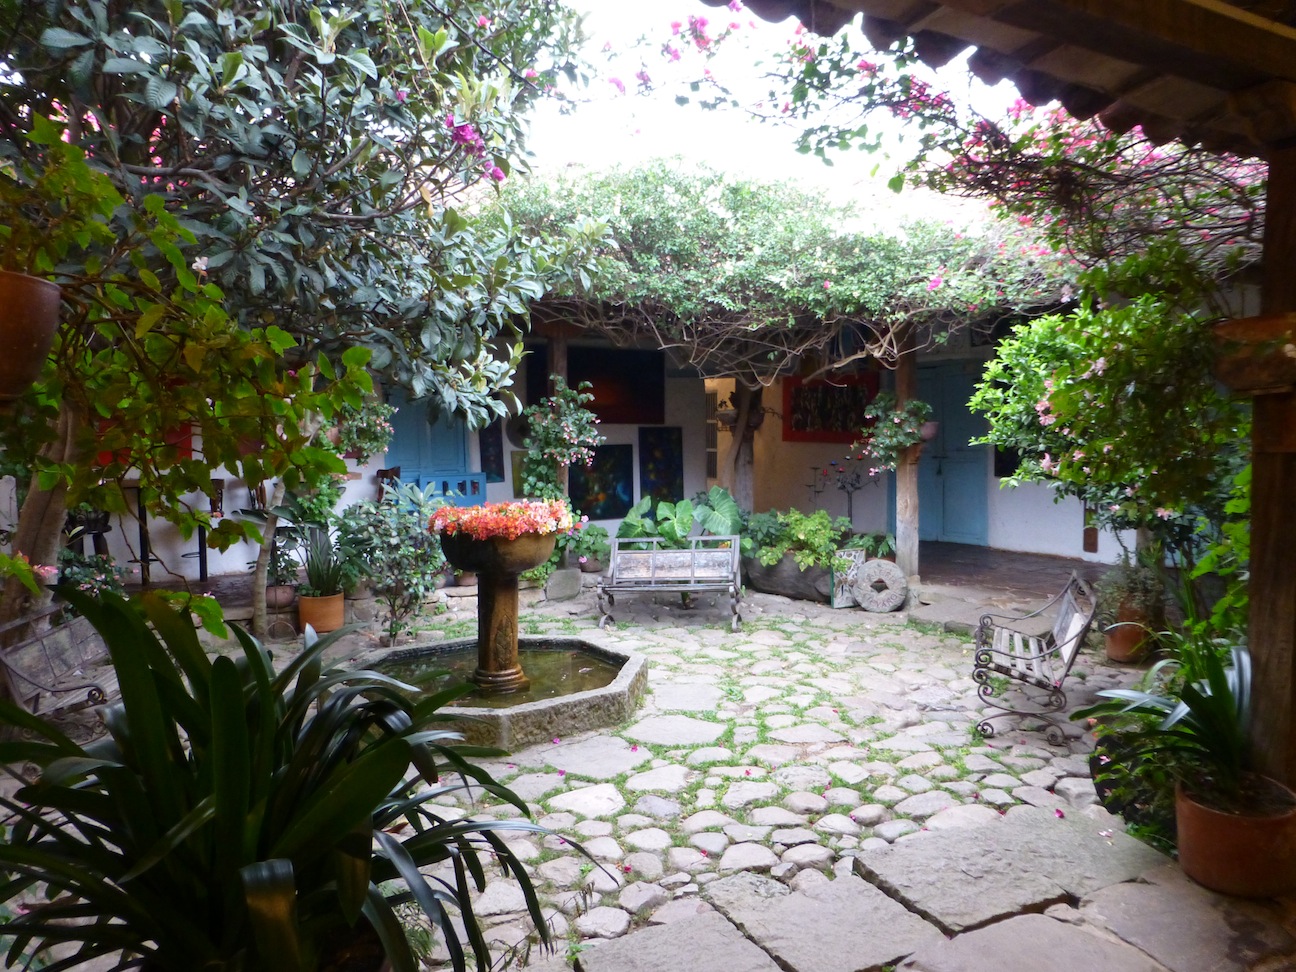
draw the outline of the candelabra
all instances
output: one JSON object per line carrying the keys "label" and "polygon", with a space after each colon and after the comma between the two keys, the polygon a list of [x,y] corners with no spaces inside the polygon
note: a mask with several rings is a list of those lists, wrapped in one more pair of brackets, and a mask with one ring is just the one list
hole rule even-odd
{"label": "candelabra", "polygon": [[818,500],[819,494],[823,492],[827,485],[828,470],[817,466],[811,466],[812,478],[811,483],[807,484],[810,494],[810,501],[813,509],[818,509]]}

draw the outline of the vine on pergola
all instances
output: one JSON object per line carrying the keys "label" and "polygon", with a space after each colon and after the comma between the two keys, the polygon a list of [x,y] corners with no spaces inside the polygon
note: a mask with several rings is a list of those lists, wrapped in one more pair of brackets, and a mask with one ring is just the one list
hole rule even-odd
{"label": "vine on pergola", "polygon": [[640,167],[515,184],[504,193],[504,205],[514,223],[535,230],[601,221],[608,231],[593,274],[577,278],[569,289],[548,292],[533,308],[534,320],[573,323],[624,345],[659,347],[707,377],[733,377],[752,389],[766,385],[793,369],[827,375],[867,358],[893,368],[901,354],[941,345],[960,327],[987,335],[999,325],[1055,307],[1069,296],[1071,267],[1031,235],[1002,224],[964,228],[927,222],[871,228],[865,211],[792,186],[735,179],[703,166],[658,161]]}

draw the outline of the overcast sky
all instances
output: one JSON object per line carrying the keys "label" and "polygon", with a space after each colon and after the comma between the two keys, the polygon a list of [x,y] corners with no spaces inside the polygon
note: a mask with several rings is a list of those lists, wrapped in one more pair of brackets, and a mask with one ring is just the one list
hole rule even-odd
{"label": "overcast sky", "polygon": [[[787,46],[797,23],[769,24],[745,10],[736,13],[725,7],[711,7],[694,0],[677,0],[669,4],[629,4],[621,0],[570,0],[572,7],[585,13],[589,40],[587,56],[626,86],[623,95],[610,80],[598,79],[586,90],[572,92],[581,101],[573,113],[561,116],[553,105],[541,105],[533,121],[530,142],[538,171],[575,164],[598,168],[678,155],[748,178],[790,180],[832,189],[838,197],[845,192],[876,201],[886,209],[934,215],[959,208],[956,202],[920,200],[908,189],[898,198],[884,186],[901,161],[859,151],[833,153],[834,166],[795,151],[796,127],[762,122],[743,110],[706,111],[674,102],[683,82],[698,76],[706,66],[729,86],[745,106],[764,100],[770,88],[761,67]],[[706,17],[713,34],[732,22],[740,25],[712,62],[704,63],[681,44],[681,60],[673,65],[660,54],[661,43],[671,37],[671,21],[687,22],[689,15]],[[1018,97],[1008,84],[992,90],[970,78],[965,69],[955,66],[942,71],[937,81],[957,98],[971,98],[983,112],[994,110]],[[635,72],[644,67],[659,90],[651,96],[636,95]],[[636,39],[646,36],[651,42],[635,46]],[[602,52],[608,44],[612,58]]]}

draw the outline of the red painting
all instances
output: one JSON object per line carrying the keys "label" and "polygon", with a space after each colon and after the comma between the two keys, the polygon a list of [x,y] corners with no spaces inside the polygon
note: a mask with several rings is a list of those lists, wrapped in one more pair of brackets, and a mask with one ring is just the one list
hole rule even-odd
{"label": "red painting", "polygon": [[808,381],[797,378],[785,378],[782,383],[783,441],[851,444],[858,440],[865,423],[863,412],[878,392],[879,376],[876,371],[860,374]]}

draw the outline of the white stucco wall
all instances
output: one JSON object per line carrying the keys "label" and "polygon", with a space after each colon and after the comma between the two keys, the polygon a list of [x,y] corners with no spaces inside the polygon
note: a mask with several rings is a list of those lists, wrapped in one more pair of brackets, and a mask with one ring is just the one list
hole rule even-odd
{"label": "white stucco wall", "polygon": [[[1043,484],[1027,484],[1015,487],[1000,488],[1000,480],[994,477],[991,468],[988,501],[989,512],[988,543],[993,548],[1022,552],[1048,554],[1105,563],[1115,562],[1121,554],[1121,548],[1115,534],[1101,530],[1098,535],[1098,551],[1092,554],[1083,550],[1083,504],[1075,497],[1065,497],[1054,503],[1055,491]],[[1133,537],[1131,533],[1125,541],[1132,545]]]}

